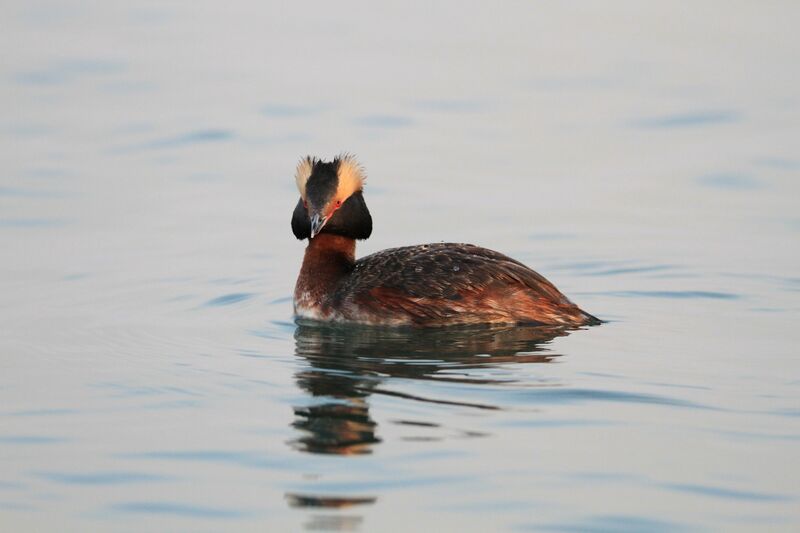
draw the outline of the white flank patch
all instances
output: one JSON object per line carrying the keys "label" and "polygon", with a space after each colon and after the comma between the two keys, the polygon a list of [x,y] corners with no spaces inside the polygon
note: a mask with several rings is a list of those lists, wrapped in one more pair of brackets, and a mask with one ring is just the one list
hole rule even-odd
{"label": "white flank patch", "polygon": [[295,311],[295,315],[299,318],[303,318],[315,320],[324,320],[324,319],[318,309],[309,307],[298,306]]}

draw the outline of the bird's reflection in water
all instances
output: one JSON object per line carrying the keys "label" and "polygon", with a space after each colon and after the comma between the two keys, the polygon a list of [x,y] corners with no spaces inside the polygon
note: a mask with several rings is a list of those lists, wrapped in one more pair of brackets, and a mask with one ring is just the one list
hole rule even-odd
{"label": "bird's reflection in water", "polygon": [[414,400],[467,406],[485,409],[497,409],[491,405],[428,399],[385,389],[380,384],[394,377],[467,383],[474,384],[499,382],[477,372],[470,374],[471,370],[487,368],[506,363],[547,363],[558,355],[545,351],[544,346],[556,337],[569,334],[564,328],[519,326],[431,329],[425,330],[336,325],[300,322],[295,332],[296,354],[311,365],[296,374],[297,384],[313,397],[309,405],[295,408],[296,417],[293,425],[305,433],[292,444],[302,451],[313,453],[347,455],[368,454],[380,440],[376,433],[377,425],[370,415],[368,397],[373,394],[386,394]]}
{"label": "bird's reflection in water", "polygon": [[[464,406],[482,409],[499,409],[492,405],[420,397],[385,388],[392,378],[431,380],[477,384],[501,382],[499,377],[493,378],[480,370],[510,363],[547,363],[558,356],[546,350],[545,345],[556,337],[568,334],[568,330],[556,328],[515,326],[426,330],[381,328],[347,325],[336,325],[301,322],[295,331],[295,354],[309,364],[296,374],[297,385],[312,396],[307,405],[295,407],[294,427],[303,433],[291,444],[301,451],[318,454],[352,455],[369,454],[381,440],[376,434],[377,424],[370,415],[369,397],[374,394],[386,394],[411,400]],[[289,493],[286,497],[292,507],[332,510],[376,503],[377,497]],[[362,517],[326,514],[312,517],[305,529],[353,530],[359,527]],[[408,421],[397,421],[402,424],[437,426]]]}
{"label": "bird's reflection in water", "polygon": [[[376,497],[327,497],[293,494],[286,494],[286,499],[291,507],[300,508],[308,508],[316,510],[333,510],[340,511],[353,506],[374,504]],[[356,515],[341,514],[337,512],[336,514],[312,514],[309,521],[304,525],[304,529],[315,531],[358,531],[363,521],[363,517]]]}

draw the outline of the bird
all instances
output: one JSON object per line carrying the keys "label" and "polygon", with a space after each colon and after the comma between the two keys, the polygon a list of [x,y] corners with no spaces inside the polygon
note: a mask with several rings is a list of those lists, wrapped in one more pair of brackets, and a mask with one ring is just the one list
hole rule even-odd
{"label": "bird", "polygon": [[295,179],[300,197],[292,214],[291,225],[294,236],[299,240],[308,240],[294,292],[293,305],[296,319],[336,323],[348,323],[378,326],[427,328],[434,327],[509,324],[574,327],[601,324],[600,320],[579,308],[545,278],[522,263],[496,251],[470,244],[440,242],[386,249],[361,258],[355,259],[356,241],[368,239],[372,233],[372,218],[364,198],[365,170],[353,154],[343,153],[328,161],[310,156],[303,157],[296,166]]}

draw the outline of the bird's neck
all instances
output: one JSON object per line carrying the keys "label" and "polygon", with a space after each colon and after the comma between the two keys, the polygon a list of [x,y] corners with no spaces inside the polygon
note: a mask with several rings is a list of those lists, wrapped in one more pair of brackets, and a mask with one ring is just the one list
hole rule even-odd
{"label": "bird's neck", "polygon": [[306,249],[295,292],[296,299],[302,294],[319,302],[327,295],[331,293],[337,283],[344,277],[352,271],[355,259],[355,239],[333,234],[322,233],[310,240]]}

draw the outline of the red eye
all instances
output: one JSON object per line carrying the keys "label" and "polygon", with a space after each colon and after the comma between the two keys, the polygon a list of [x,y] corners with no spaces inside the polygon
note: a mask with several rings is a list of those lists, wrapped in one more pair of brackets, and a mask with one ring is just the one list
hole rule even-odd
{"label": "red eye", "polygon": [[337,208],[341,206],[342,203],[341,200],[337,200],[335,205],[336,205]]}

